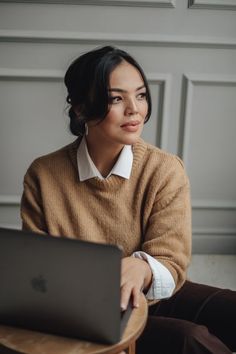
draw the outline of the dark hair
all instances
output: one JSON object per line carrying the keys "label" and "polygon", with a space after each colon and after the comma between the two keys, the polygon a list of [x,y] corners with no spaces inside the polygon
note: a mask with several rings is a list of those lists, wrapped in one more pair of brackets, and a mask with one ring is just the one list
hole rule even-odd
{"label": "dark hair", "polygon": [[[150,118],[151,112],[151,96],[147,80],[143,71],[139,64],[126,52],[120,49],[110,46],[106,46],[88,52],[77,58],[69,67],[65,75],[64,82],[68,90],[67,102],[70,106],[68,113],[70,118],[70,129],[72,133],[77,136],[83,134],[85,129],[84,127],[86,122],[92,120],[103,120],[106,116],[109,110],[109,96],[108,91],[110,74],[122,61],[126,61],[135,67],[140,72],[146,88],[146,94],[148,105],[148,111],[145,122]],[[74,108],[78,108],[79,114],[75,112]]]}

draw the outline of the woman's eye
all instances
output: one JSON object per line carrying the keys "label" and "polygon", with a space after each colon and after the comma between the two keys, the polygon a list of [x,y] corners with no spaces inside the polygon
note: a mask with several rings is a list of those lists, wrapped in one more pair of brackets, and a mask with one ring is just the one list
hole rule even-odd
{"label": "woman's eye", "polygon": [[109,96],[109,101],[112,105],[112,103],[117,103],[121,101],[121,97],[119,96],[112,96],[110,98]]}
{"label": "woman's eye", "polygon": [[147,94],[145,93],[147,92],[142,92],[144,93],[141,93],[136,97],[141,100],[143,99],[146,99]]}

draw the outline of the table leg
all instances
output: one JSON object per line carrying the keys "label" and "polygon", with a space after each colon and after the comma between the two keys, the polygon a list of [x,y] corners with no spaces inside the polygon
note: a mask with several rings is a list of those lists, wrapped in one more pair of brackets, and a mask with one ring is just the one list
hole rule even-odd
{"label": "table leg", "polygon": [[134,342],[133,342],[129,345],[127,353],[130,354],[135,354],[136,344],[135,340]]}

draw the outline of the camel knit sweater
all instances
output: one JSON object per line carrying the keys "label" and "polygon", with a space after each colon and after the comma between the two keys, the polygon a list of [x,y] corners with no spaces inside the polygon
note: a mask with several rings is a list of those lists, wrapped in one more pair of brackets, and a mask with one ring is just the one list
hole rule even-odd
{"label": "camel knit sweater", "polygon": [[95,242],[122,245],[124,256],[130,256],[133,252],[141,250],[151,255],[168,268],[174,278],[177,291],[183,283],[186,277],[186,270],[189,263],[191,251],[191,211],[189,194],[189,182],[180,159],[153,146],[146,143],[141,139],[132,146],[134,157],[131,175],[129,180],[113,175],[106,179],[93,178],[80,183],[79,179],[76,156],[80,139],[51,154],[36,159],[29,168],[24,179],[24,190],[21,203],[21,215],[24,229],[37,232]]}

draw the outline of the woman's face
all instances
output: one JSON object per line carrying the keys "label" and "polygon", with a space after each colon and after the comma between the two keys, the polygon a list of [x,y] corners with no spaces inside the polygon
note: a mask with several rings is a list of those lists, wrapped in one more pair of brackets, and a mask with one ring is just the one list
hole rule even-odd
{"label": "woman's face", "polygon": [[93,121],[88,123],[89,127],[89,133],[95,133],[96,139],[99,139],[101,143],[109,142],[118,145],[131,145],[135,143],[140,136],[148,110],[148,105],[146,97],[146,89],[141,75],[137,69],[126,61],[124,61],[116,67],[110,75],[109,90],[110,103],[109,107],[109,111],[105,119],[98,123]]}

